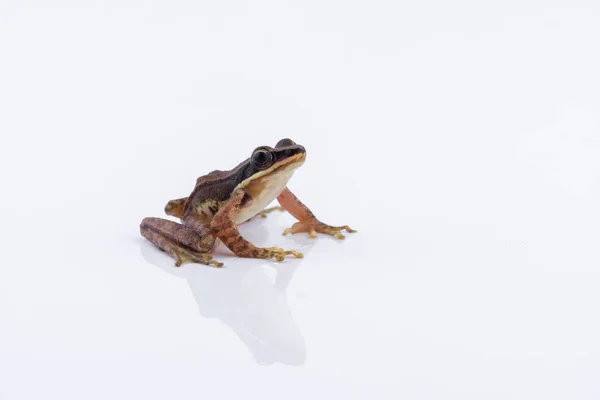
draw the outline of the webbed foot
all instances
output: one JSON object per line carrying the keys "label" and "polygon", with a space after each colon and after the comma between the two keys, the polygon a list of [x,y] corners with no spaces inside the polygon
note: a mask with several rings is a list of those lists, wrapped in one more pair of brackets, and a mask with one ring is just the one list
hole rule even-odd
{"label": "webbed foot", "polygon": [[264,251],[265,258],[274,258],[278,261],[283,261],[287,255],[291,255],[295,258],[303,258],[303,254],[299,252],[291,250],[285,250],[281,248],[275,247],[268,248],[260,249]]}
{"label": "webbed foot", "polygon": [[167,250],[176,260],[175,265],[178,267],[186,263],[198,263],[208,265],[212,265],[216,267],[222,267],[223,263],[216,261],[210,253],[206,253],[194,252],[186,249],[178,248],[177,248]]}
{"label": "webbed foot", "polygon": [[356,230],[351,229],[348,225],[340,226],[332,226],[325,224],[321,222],[315,218],[307,221],[303,221],[297,222],[291,227],[286,229],[283,233],[283,235],[299,233],[303,232],[307,232],[311,238],[317,238],[317,232],[329,235],[334,236],[338,239],[345,239],[345,236],[340,232],[343,230],[350,233],[356,232]]}

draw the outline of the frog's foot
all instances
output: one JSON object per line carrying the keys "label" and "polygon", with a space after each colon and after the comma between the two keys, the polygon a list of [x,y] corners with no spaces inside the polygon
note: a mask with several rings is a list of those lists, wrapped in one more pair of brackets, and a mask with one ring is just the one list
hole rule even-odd
{"label": "frog's foot", "polygon": [[307,232],[311,238],[317,238],[317,232],[334,236],[338,239],[343,239],[346,237],[340,232],[343,230],[350,233],[356,232],[356,230],[351,229],[348,225],[340,226],[332,226],[322,223],[315,218],[307,221],[301,221],[294,224],[291,228],[287,228],[283,233],[283,235],[299,233],[303,232]]}
{"label": "frog's foot", "polygon": [[265,209],[257,214],[256,216],[260,216],[262,218],[266,218],[268,214],[274,211],[285,211],[284,207],[276,206],[274,207],[272,207]]}
{"label": "frog's foot", "polygon": [[216,267],[222,267],[223,263],[216,261],[210,253],[205,253],[197,252],[186,249],[179,247],[166,250],[175,258],[176,262],[175,265],[178,267],[186,263],[198,263],[208,265],[212,265]]}
{"label": "frog's foot", "polygon": [[285,250],[281,248],[275,247],[271,247],[269,248],[265,248],[259,249],[261,252],[262,258],[274,258],[278,261],[283,261],[287,255],[291,255],[295,258],[303,258],[303,254],[299,252],[291,250]]}

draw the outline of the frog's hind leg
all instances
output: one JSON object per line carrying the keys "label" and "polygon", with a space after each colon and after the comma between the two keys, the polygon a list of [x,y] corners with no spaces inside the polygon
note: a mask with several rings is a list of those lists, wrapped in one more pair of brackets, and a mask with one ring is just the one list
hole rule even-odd
{"label": "frog's hind leg", "polygon": [[194,262],[217,267],[221,267],[223,264],[213,259],[210,252],[215,242],[215,236],[212,232],[208,232],[195,226],[193,227],[185,226],[169,220],[158,218],[145,218],[140,225],[140,230],[141,234],[159,248],[174,257],[176,261],[176,267],[188,262]]}

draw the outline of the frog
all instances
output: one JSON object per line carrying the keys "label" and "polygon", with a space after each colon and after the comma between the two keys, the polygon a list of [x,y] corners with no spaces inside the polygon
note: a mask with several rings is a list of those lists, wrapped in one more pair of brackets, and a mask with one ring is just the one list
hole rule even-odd
{"label": "frog", "polygon": [[[140,233],[158,248],[173,257],[177,267],[187,263],[197,263],[221,268],[224,264],[212,258],[216,242],[221,241],[232,253],[241,258],[272,259],[281,262],[287,257],[304,258],[301,252],[275,247],[259,247],[244,238],[238,226],[257,216],[264,217],[272,211],[286,211],[297,220],[291,227],[284,230],[283,235],[305,233],[311,238],[316,238],[318,233],[332,236],[338,239],[345,239],[343,232],[352,233],[357,232],[347,225],[333,226],[321,222],[306,205],[301,202],[287,186],[295,171],[306,161],[306,148],[285,137],[274,146],[260,146],[254,149],[249,157],[230,170],[215,170],[197,179],[194,188],[189,196],[168,201],[164,210],[166,214],[179,219],[179,223],[166,218],[150,217],[144,218],[140,225]],[[276,199],[280,205],[267,208]]]}

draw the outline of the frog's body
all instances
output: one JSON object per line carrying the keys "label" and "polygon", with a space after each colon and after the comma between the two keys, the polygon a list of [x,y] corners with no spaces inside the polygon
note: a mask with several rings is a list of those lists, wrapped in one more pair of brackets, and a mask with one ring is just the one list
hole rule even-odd
{"label": "frog's body", "polygon": [[342,239],[341,229],[352,231],[348,226],[334,227],[321,223],[286,187],[296,169],[304,163],[306,150],[289,139],[283,139],[274,148],[260,147],[255,150],[251,157],[229,171],[214,171],[198,179],[194,189],[188,197],[170,201],[165,208],[166,214],[181,218],[182,224],[159,218],[145,218],[140,227],[142,235],[177,259],[176,265],[189,261],[221,266],[222,264],[212,260],[211,250],[218,238],[239,257],[274,258],[280,261],[287,255],[302,257],[301,253],[275,248],[259,248],[242,238],[236,226],[259,214],[263,215],[269,211],[264,208],[277,198],[281,205],[300,221],[283,233],[309,232],[311,237],[315,237],[317,232],[330,234]]}

